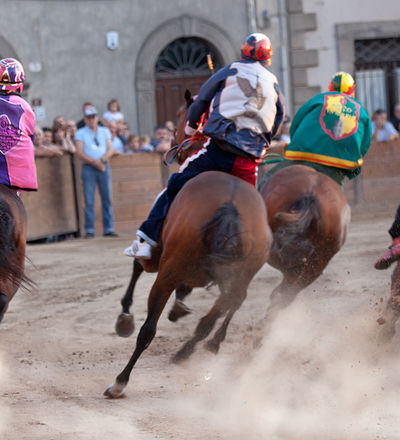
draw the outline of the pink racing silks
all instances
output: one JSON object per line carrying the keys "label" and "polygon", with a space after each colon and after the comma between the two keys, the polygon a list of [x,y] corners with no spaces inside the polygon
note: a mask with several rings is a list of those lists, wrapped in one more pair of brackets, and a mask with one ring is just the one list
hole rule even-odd
{"label": "pink racing silks", "polygon": [[29,190],[37,190],[37,181],[33,142],[32,142],[35,126],[35,116],[33,111],[29,105],[24,99],[17,95],[0,95],[0,183],[16,189]]}

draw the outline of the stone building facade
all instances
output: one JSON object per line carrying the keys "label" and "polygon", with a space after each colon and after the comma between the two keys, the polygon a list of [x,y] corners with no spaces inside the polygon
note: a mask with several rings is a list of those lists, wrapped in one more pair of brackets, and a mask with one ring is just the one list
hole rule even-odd
{"label": "stone building facade", "polygon": [[241,44],[248,33],[258,30],[269,35],[273,44],[274,54],[271,70],[277,75],[291,114],[305,101],[325,88],[332,73],[340,69],[355,72],[354,41],[360,38],[399,37],[400,11],[396,0],[383,0],[384,7],[378,8],[373,0],[247,0],[167,0],[0,0],[0,8],[8,13],[0,15],[0,57],[12,56],[20,59],[25,66],[29,85],[26,96],[40,108],[40,125],[49,125],[58,114],[77,120],[81,118],[81,104],[86,101],[93,102],[101,112],[105,111],[107,102],[112,98],[117,98],[132,130],[138,133],[151,133],[160,118],[170,114],[173,119],[176,103],[181,99],[182,87],[188,84],[197,87],[211,74],[205,70],[205,64],[195,65],[196,51],[200,51],[202,58],[207,51],[213,54],[216,67],[230,62],[239,57]]}

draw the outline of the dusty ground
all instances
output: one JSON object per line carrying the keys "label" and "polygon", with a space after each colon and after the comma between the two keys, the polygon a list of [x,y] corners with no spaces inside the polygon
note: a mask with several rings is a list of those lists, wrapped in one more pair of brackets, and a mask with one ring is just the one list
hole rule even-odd
{"label": "dusty ground", "polygon": [[[158,334],[135,368],[123,400],[107,400],[101,395],[127,362],[135,343],[135,336],[123,340],[114,332],[114,322],[120,310],[119,302],[129,279],[132,261],[121,253],[132,237],[83,239],[52,244],[28,246],[28,272],[39,287],[32,293],[18,292],[0,328],[0,436],[1,440],[106,439],[281,439],[400,439],[398,394],[400,390],[398,335],[386,350],[377,349],[374,339],[377,327],[376,320],[389,292],[390,271],[374,271],[373,262],[390,241],[386,232],[392,220],[391,216],[366,219],[364,215],[353,220],[346,245],[333,260],[319,280],[299,295],[295,302],[280,318],[258,352],[252,349],[252,340],[258,333],[253,327],[263,317],[271,290],[280,279],[279,273],[266,265],[253,280],[245,302],[231,323],[227,339],[216,357],[206,351],[201,344],[189,363],[178,366],[170,363],[169,358],[191,334],[199,319],[211,305],[217,292],[197,289],[187,302],[195,312],[176,324],[168,322],[165,312],[159,322]],[[134,306],[137,327],[144,321],[147,295],[155,275],[145,274],[138,284]]]}

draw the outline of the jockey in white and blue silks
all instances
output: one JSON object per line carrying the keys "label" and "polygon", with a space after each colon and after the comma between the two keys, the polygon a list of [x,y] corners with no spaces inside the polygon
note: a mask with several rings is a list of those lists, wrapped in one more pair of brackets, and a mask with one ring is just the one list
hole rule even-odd
{"label": "jockey in white and blue silks", "polygon": [[197,98],[188,110],[188,122],[184,132],[188,135],[193,135],[197,130],[203,114],[209,111],[209,119],[201,132],[210,137],[205,147],[187,158],[178,172],[171,176],[166,187],[158,197],[146,221],[142,223],[137,233],[138,238],[125,250],[125,254],[132,257],[151,258],[151,247],[156,245],[161,234],[162,226],[170,205],[178,192],[188,180],[205,171],[223,171],[243,179],[255,186],[257,167],[284,117],[284,102],[275,76],[266,68],[272,55],[272,48],[268,36],[257,33],[249,36],[242,47],[242,59],[234,62],[218,71],[201,88]]}

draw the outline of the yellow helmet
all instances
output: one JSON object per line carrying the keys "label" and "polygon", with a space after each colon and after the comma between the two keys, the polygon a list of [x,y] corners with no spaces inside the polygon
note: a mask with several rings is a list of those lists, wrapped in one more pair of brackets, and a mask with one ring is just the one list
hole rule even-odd
{"label": "yellow helmet", "polygon": [[328,88],[328,91],[335,91],[340,93],[344,93],[350,96],[354,97],[355,91],[355,82],[353,78],[349,73],[343,72],[339,72],[334,74],[330,81]]}

